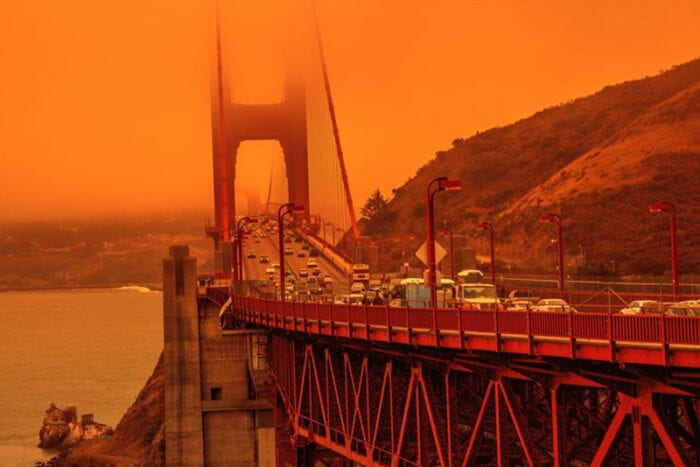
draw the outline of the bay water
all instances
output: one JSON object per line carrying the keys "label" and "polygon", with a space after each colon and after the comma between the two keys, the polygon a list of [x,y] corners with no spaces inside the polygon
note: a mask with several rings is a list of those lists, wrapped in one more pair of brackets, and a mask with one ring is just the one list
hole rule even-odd
{"label": "bay water", "polygon": [[109,424],[114,428],[138,394],[153,370],[163,346],[162,315],[162,294],[138,287],[126,287],[118,289],[95,289],[46,291],[0,292],[0,430],[0,466],[30,466],[55,454],[36,447],[45,411],[51,402],[62,408],[68,405],[76,405],[79,415],[92,412],[97,422]]}

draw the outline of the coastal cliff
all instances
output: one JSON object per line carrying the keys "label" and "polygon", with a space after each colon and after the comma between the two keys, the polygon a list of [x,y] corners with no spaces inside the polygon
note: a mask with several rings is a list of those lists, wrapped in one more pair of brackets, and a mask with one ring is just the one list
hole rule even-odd
{"label": "coastal cliff", "polygon": [[162,352],[153,372],[134,402],[122,418],[110,439],[95,439],[84,441],[66,451],[59,457],[57,465],[63,467],[74,466],[105,467],[110,466],[165,465],[164,412],[164,378],[163,357]]}

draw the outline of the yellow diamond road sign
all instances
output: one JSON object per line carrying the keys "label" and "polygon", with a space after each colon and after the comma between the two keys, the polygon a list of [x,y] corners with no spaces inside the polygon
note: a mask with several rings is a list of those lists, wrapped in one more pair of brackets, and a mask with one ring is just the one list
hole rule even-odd
{"label": "yellow diamond road sign", "polygon": [[[429,266],[427,256],[427,246],[428,242],[426,240],[419,248],[415,253],[416,257],[417,257],[427,266]],[[436,264],[440,262],[445,256],[447,252],[436,240],[435,243],[435,260]]]}

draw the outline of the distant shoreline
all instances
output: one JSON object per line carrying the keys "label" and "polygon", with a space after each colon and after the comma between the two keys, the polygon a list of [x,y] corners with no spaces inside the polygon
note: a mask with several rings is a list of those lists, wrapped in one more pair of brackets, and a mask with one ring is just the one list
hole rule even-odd
{"label": "distant shoreline", "polygon": [[38,286],[18,287],[14,287],[8,288],[0,287],[0,293],[5,292],[18,292],[41,291],[54,291],[77,290],[84,290],[97,289],[101,290],[108,289],[119,289],[125,287],[145,287],[152,291],[162,292],[162,284],[131,284],[108,284],[86,285],[55,285],[43,287]]}

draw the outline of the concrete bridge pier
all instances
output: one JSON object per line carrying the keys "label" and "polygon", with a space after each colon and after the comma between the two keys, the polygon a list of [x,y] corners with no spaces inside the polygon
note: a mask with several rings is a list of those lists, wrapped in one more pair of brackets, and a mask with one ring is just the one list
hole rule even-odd
{"label": "concrete bridge pier", "polygon": [[163,298],[164,332],[166,466],[275,466],[275,432],[273,408],[269,401],[271,388],[265,357],[268,337],[267,333],[254,330],[221,330],[218,307],[208,300],[198,300],[198,291],[196,259],[189,256],[188,246],[172,246],[170,250],[170,257],[163,260]]}

